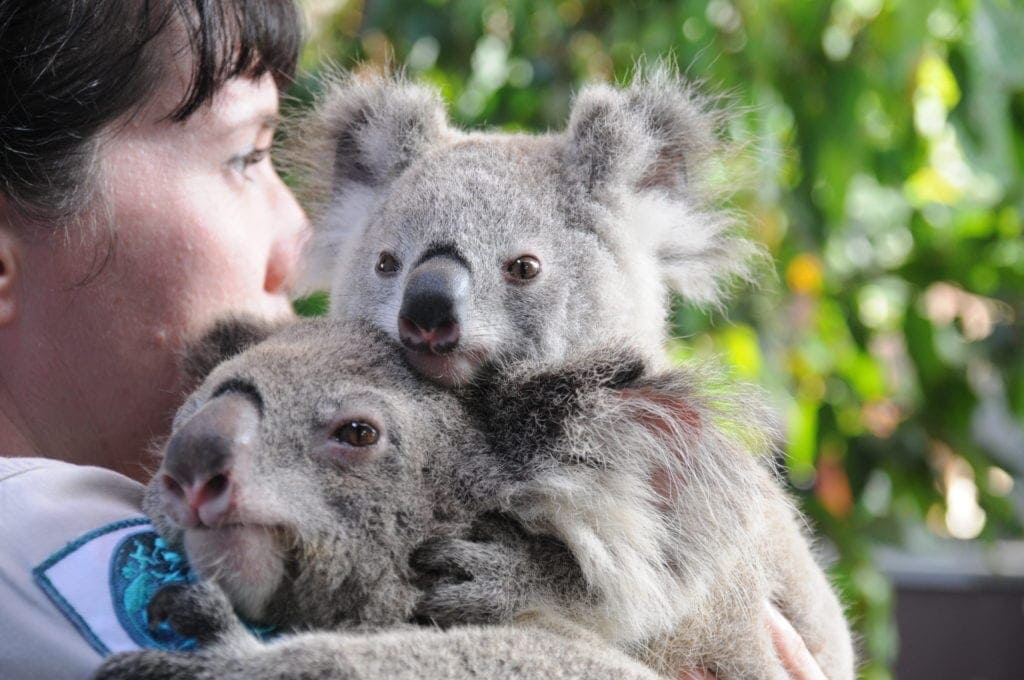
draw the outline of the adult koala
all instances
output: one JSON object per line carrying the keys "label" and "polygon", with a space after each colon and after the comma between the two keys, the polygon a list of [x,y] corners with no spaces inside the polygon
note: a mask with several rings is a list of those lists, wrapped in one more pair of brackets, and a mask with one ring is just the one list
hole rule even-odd
{"label": "adult koala", "polygon": [[[770,468],[748,448],[759,436],[738,438],[739,415],[756,422],[757,406],[709,386],[708,376],[685,369],[653,370],[629,351],[603,349],[566,363],[516,362],[480,374],[477,384],[455,394],[423,379],[402,363],[400,347],[358,326],[324,320],[296,324],[217,367],[178,413],[162,464],[147,493],[147,510],[166,539],[183,548],[208,586],[158,596],[151,614],[209,643],[197,656],[152,651],[111,657],[98,678],[372,677],[467,676],[650,677],[650,672],[607,646],[612,640],[664,673],[703,664],[723,678],[788,678],[773,650],[760,607],[772,599],[800,631],[831,678],[852,678],[852,654],[841,611]],[[421,586],[429,585],[428,607],[455,622],[488,619],[517,625],[439,631],[402,629],[373,636],[338,632],[398,625],[423,611]],[[236,622],[231,606],[256,623],[272,623],[287,631],[320,629],[261,644]],[[409,560],[442,580],[424,584]],[[493,514],[511,516],[532,532]]]}
{"label": "adult koala", "polygon": [[[319,319],[290,326],[215,368],[179,411],[159,469],[147,490],[144,506],[163,537],[185,552],[203,584],[161,589],[149,607],[151,626],[167,619],[178,632],[198,638],[202,649],[194,654],[151,650],[110,656],[96,673],[96,680],[248,680],[254,678],[366,679],[477,678],[589,678],[655,680],[656,674],[581,627],[548,617],[546,625],[489,626],[451,631],[401,625],[412,618],[421,591],[408,561],[415,546],[432,536],[467,533],[481,505],[463,476],[488,445],[453,395],[423,380],[404,365],[399,348],[366,329]],[[188,360],[192,371],[201,373],[267,331],[232,323],[217,328]],[[260,642],[235,616],[236,611],[252,623],[274,625],[285,634],[269,643]],[[573,571],[573,561],[561,549],[562,563],[547,566]]]}
{"label": "adult koala", "polygon": [[434,90],[399,79],[348,76],[329,86],[312,115],[294,125],[293,165],[305,175],[306,201],[314,215],[315,231],[307,252],[308,285],[330,291],[332,317],[365,320],[406,346],[409,361],[424,374],[449,385],[466,383],[487,360],[499,357],[565,358],[582,348],[621,341],[653,360],[661,359],[671,290],[695,304],[719,304],[729,278],[747,275],[756,246],[739,236],[732,216],[714,208],[700,178],[708,158],[720,155],[718,112],[663,63],[623,88],[591,84],[577,96],[566,132],[537,135],[461,131],[448,125],[442,102]]}

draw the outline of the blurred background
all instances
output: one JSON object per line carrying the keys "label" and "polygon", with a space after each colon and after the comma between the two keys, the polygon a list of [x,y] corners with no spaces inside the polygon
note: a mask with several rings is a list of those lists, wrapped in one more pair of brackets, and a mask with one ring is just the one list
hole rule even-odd
{"label": "blurred background", "polygon": [[[673,350],[680,357],[718,355],[730,365],[736,377],[766,386],[787,426],[787,477],[808,515],[860,636],[863,678],[1024,678],[1024,414],[1024,4],[1016,0],[793,0],[679,0],[662,2],[433,0],[304,0],[311,32],[292,106],[305,106],[317,90],[316,75],[327,63],[345,68],[389,61],[441,89],[454,120],[463,126],[542,131],[564,127],[573,91],[583,82],[625,80],[638,59],[670,55],[710,92],[727,94],[735,115],[730,133],[747,151],[718,169],[722,179],[739,186],[729,203],[747,214],[751,233],[770,251],[775,268],[756,289],[742,289],[726,312],[707,313],[677,305]],[[305,301],[304,310],[314,313],[323,300]]]}

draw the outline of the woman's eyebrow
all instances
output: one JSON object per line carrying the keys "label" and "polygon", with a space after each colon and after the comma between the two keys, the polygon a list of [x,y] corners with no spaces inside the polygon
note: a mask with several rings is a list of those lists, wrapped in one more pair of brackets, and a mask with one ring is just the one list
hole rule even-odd
{"label": "woman's eyebrow", "polygon": [[222,120],[218,125],[207,127],[204,134],[208,134],[210,140],[216,138],[231,139],[240,143],[245,140],[251,142],[254,135],[262,139],[270,135],[275,135],[278,126],[281,122],[281,116],[262,112],[248,117],[240,117],[234,120]]}
{"label": "woman's eyebrow", "polygon": [[281,117],[275,114],[259,113],[248,117],[229,122],[230,127],[238,129],[256,127],[263,129],[269,128],[276,129],[281,122]]}
{"label": "woman's eyebrow", "polygon": [[282,120],[280,116],[275,113],[270,113],[265,110],[236,116],[226,115],[221,117],[215,124],[216,128],[224,132],[231,131],[238,131],[246,129],[272,130],[276,129]]}

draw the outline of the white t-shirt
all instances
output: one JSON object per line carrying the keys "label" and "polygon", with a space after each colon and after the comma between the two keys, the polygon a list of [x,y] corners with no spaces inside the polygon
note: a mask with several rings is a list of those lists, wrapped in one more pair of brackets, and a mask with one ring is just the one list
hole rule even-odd
{"label": "white t-shirt", "polygon": [[37,458],[0,458],[0,678],[11,680],[46,678],[54,680],[88,678],[106,654],[146,647],[187,648],[191,645],[166,630],[151,633],[146,626],[145,606],[154,591],[166,583],[189,581],[185,561],[157,537],[141,509],[144,486],[111,470]]}

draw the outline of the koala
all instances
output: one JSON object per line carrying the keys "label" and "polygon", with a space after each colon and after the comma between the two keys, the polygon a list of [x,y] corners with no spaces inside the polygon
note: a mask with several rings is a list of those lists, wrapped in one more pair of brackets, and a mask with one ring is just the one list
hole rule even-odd
{"label": "koala", "polygon": [[[453,394],[425,380],[405,365],[400,348],[371,330],[324,319],[284,328],[240,353],[234,344],[256,342],[268,328],[230,322],[213,331],[187,361],[195,376],[215,364],[214,356],[232,356],[213,370],[177,413],[159,468],[148,487],[143,505],[161,534],[185,554],[202,581],[198,586],[173,586],[159,591],[148,609],[151,626],[167,620],[178,632],[198,639],[202,650],[194,654],[151,650],[109,656],[94,677],[98,680],[147,679],[350,678],[494,677],[615,678],[655,680],[656,673],[571,621],[518,619],[516,626],[468,627],[447,631],[410,625],[422,589],[409,561],[415,547],[431,537],[468,534],[484,505],[459,468],[482,453],[488,442]],[[238,614],[251,623],[272,625],[284,633],[272,642],[261,642],[242,624]],[[574,571],[572,559],[550,540],[563,559],[552,568]]]}
{"label": "koala", "polygon": [[722,156],[721,114],[665,64],[656,65],[624,88],[591,84],[577,96],[566,131],[540,135],[461,131],[448,124],[442,102],[434,90],[396,78],[347,76],[330,85],[312,114],[293,125],[291,160],[316,226],[306,252],[306,286],[330,291],[330,316],[366,321],[404,346],[409,361],[424,374],[447,385],[465,385],[489,361],[499,356],[559,360],[589,347],[623,342],[653,361],[662,359],[671,291],[701,305],[719,305],[731,279],[749,277],[759,249],[742,236],[731,213],[715,208],[715,197],[704,177],[709,160]]}
{"label": "koala", "polygon": [[[703,177],[710,162],[725,151],[719,135],[722,114],[665,64],[657,64],[624,87],[590,85],[577,95],[566,131],[540,135],[461,131],[450,126],[436,92],[398,78],[347,76],[328,88],[312,115],[299,123],[293,163],[303,174],[316,231],[306,254],[309,286],[330,289],[330,316],[367,323],[403,346],[407,361],[424,376],[475,397],[468,401],[492,442],[488,470],[503,469],[537,447],[549,446],[552,423],[566,436],[542,472],[528,455],[518,481],[501,480],[489,493],[531,535],[553,535],[566,546],[580,567],[592,599],[544,602],[667,672],[697,658],[729,677],[765,677],[770,651],[762,633],[750,629],[762,600],[779,601],[836,677],[852,677],[853,654],[842,610],[798,529],[799,521],[765,461],[774,434],[760,396],[744,400],[740,386],[717,384],[710,375],[680,371],[674,399],[602,412],[596,423],[636,434],[635,440],[596,436],[595,423],[575,417],[548,419],[558,404],[578,404],[578,388],[559,383],[570,395],[539,388],[530,401],[520,398],[530,379],[509,368],[510,382],[482,378],[493,364],[522,365],[554,375],[586,374],[591,349],[618,345],[639,356],[647,367],[667,370],[663,348],[671,292],[697,304],[718,305],[731,279],[749,277],[759,249],[741,235],[733,215],[718,209]],[[510,570],[480,554],[512,561],[506,537],[486,550],[461,538],[437,537],[421,551],[418,564],[440,575],[421,607],[435,622],[494,621],[494,611],[518,611],[546,588],[495,578]],[[755,650],[748,665],[730,659],[739,639]],[[725,610],[738,617],[734,625],[702,627]],[[822,604],[822,619],[792,603]],[[739,565],[731,580],[716,580],[726,565]],[[631,474],[604,475],[610,463]],[[781,545],[779,554],[766,553],[765,542]],[[482,469],[475,485],[496,476]]]}
{"label": "koala", "polygon": [[[297,323],[218,366],[179,411],[161,465],[147,490],[146,508],[165,539],[185,550],[205,586],[158,595],[149,613],[207,644],[196,656],[152,651],[111,657],[96,678],[279,677],[286,675],[331,678],[450,676],[649,677],[696,665],[712,669],[722,678],[787,678],[763,623],[762,602],[773,601],[800,631],[830,678],[852,678],[852,652],[842,613],[765,458],[753,455],[766,438],[758,398],[744,400],[735,386],[717,386],[713,375],[692,368],[658,369],[627,348],[599,349],[565,362],[507,361],[483,368],[472,385],[452,391],[425,379],[404,361],[404,348],[377,331],[341,320]],[[276,625],[287,633],[274,643],[260,643],[237,622],[233,610],[255,623]],[[448,623],[498,623],[492,627],[466,626],[443,632],[402,626],[417,617]]]}

